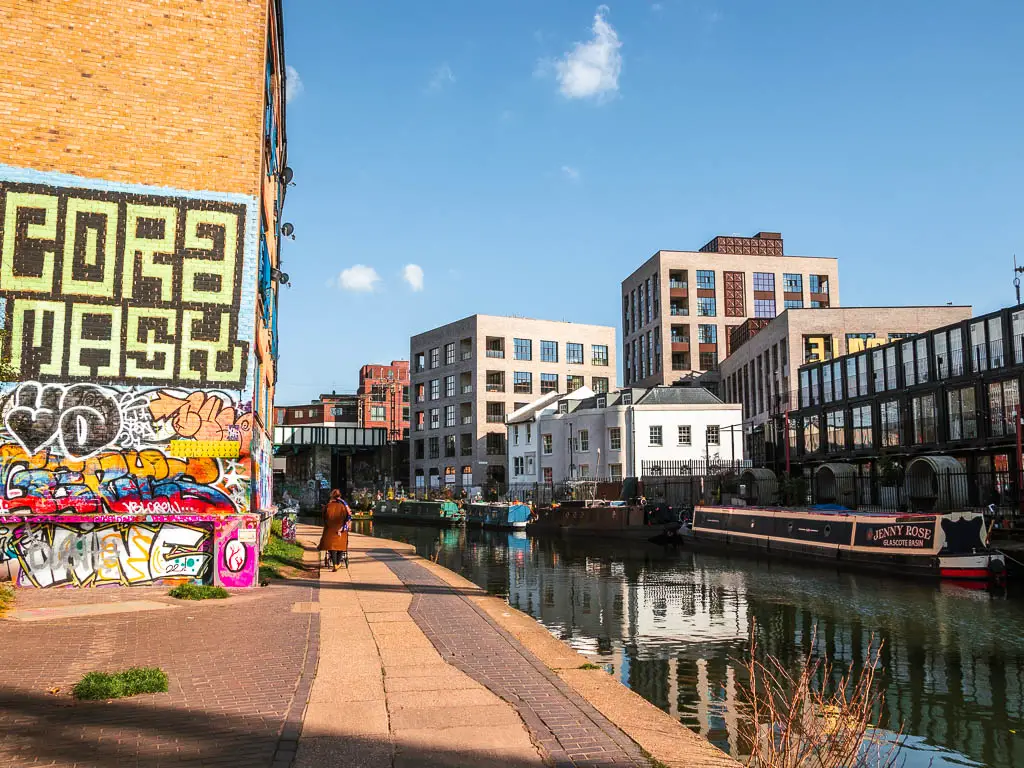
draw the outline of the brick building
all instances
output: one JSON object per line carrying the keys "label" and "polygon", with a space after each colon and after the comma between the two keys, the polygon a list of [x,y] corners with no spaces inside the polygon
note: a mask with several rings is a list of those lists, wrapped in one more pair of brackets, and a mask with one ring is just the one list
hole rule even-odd
{"label": "brick building", "polygon": [[359,374],[359,389],[361,425],[368,428],[382,427],[388,430],[388,441],[397,441],[409,438],[410,416],[410,369],[408,361],[392,361],[390,365],[368,364],[361,367]]}
{"label": "brick building", "polygon": [[20,586],[147,584],[187,580],[248,587],[256,580],[260,534],[273,507],[271,421],[277,354],[277,302],[281,216],[286,185],[285,75],[281,0],[164,0],[158,4],[147,0],[11,0],[0,39],[0,230],[0,320],[6,333],[2,352],[19,374],[1,388],[0,468],[7,480],[0,492],[0,522],[11,534],[0,554],[0,579],[10,574]]}

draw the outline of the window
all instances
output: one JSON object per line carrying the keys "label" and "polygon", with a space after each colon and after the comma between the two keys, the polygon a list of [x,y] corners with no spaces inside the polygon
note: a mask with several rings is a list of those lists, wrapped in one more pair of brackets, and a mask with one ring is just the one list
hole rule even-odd
{"label": "window", "polygon": [[528,361],[532,360],[532,341],[529,339],[514,338],[514,359]]}
{"label": "window", "polygon": [[423,353],[417,353],[414,364],[414,372],[419,372],[425,370],[425,357]]}
{"label": "window", "polygon": [[372,405],[370,408],[370,420],[375,422],[384,421],[386,417],[385,412],[385,407],[380,405]]}
{"label": "window", "polygon": [[775,273],[753,272],[753,286],[755,291],[766,291],[775,292]]}
{"label": "window", "polygon": [[547,484],[553,483],[553,471],[551,467],[544,467],[542,471],[543,475],[543,482]]}
{"label": "window", "polygon": [[880,434],[882,447],[897,447],[901,444],[900,403],[896,399],[880,403]]}
{"label": "window", "polygon": [[992,436],[1015,435],[1014,413],[1019,413],[1019,393],[1016,379],[1002,382],[994,382],[989,384],[989,397],[990,427]]}
{"label": "window", "polygon": [[904,377],[904,386],[911,386],[916,385],[916,368],[914,360],[914,347],[913,342],[904,342],[901,347]]}
{"label": "window", "polygon": [[712,371],[717,370],[717,352],[699,352],[699,364],[700,370],[707,371]]}
{"label": "window", "polygon": [[828,294],[828,280],[827,276],[819,275],[809,275],[809,289],[811,294]]}
{"label": "window", "polygon": [[505,391],[504,372],[502,371],[486,371],[486,392],[500,393]]}
{"label": "window", "polygon": [[697,270],[697,289],[715,290],[715,274],[713,270]]}
{"label": "window", "polygon": [[799,403],[800,407],[807,407],[811,405],[810,396],[810,371],[806,370],[801,370],[799,373],[800,391]]}
{"label": "window", "polygon": [[440,457],[440,443],[438,437],[432,437],[428,439],[428,454],[430,459],[436,459]]}
{"label": "window", "polygon": [[584,386],[585,380],[583,376],[570,375],[566,377],[567,379],[567,392],[574,392]]}
{"label": "window", "polygon": [[456,436],[453,434],[449,434],[444,437],[444,457],[456,457]]}
{"label": "window", "polygon": [[592,364],[599,366],[607,366],[609,363],[609,351],[607,345],[592,345]]}
{"label": "window", "polygon": [[542,341],[540,343],[541,362],[558,362],[558,342],[554,341]]}
{"label": "window", "polygon": [[505,418],[505,402],[486,402],[486,421],[489,423],[503,423]]}
{"label": "window", "polygon": [[784,299],[784,309],[803,308],[803,299]]}
{"label": "window", "polygon": [[529,422],[526,425],[526,443],[531,445],[532,437],[532,426]]}
{"label": "window", "polygon": [[597,394],[606,394],[609,390],[609,379],[606,377],[592,377],[592,382],[591,389]]}
{"label": "window", "polygon": [[816,414],[809,416],[805,416],[803,420],[803,429],[804,449],[805,453],[814,453],[818,451],[820,447],[820,439],[819,418]]}
{"label": "window", "polygon": [[456,422],[455,405],[449,405],[444,408],[444,422],[446,427],[451,427],[455,426]]}
{"label": "window", "polygon": [[834,400],[838,401],[843,398],[843,380],[842,365],[840,361],[835,361],[833,364],[833,370],[832,374],[834,394]]}
{"label": "window", "polygon": [[1005,363],[1004,359],[1001,318],[998,316],[987,320],[988,338],[988,355],[991,369],[995,369],[1003,367]]}
{"label": "window", "polygon": [[827,440],[827,448],[828,452],[836,452],[845,450],[846,446],[845,431],[845,413],[841,410],[837,410],[826,413]]}
{"label": "window", "polygon": [[473,455],[473,434],[464,433],[460,435],[460,455],[464,457]]}
{"label": "window", "polygon": [[513,390],[515,393],[530,394],[532,393],[532,373],[528,372],[514,372],[513,377]]}
{"label": "window", "polygon": [[776,303],[775,299],[759,299],[755,298],[754,303],[754,316],[760,318],[774,318],[776,315]]}
{"label": "window", "polygon": [[455,362],[455,343],[453,342],[445,345],[444,349],[445,357],[445,365],[453,365]]}
{"label": "window", "polygon": [[589,452],[589,431],[582,429],[578,431],[579,439],[579,450],[582,452]]}
{"label": "window", "polygon": [[659,424],[658,426],[650,426],[649,431],[649,445],[655,447],[659,447],[663,445],[662,428]]}
{"label": "window", "polygon": [[445,376],[445,397],[450,398],[456,396],[456,384],[454,375]]}
{"label": "window", "polygon": [[673,352],[671,359],[672,370],[677,371],[681,371],[690,370],[690,352]]}
{"label": "window", "polygon": [[439,409],[435,408],[430,410],[429,414],[430,416],[430,429],[438,429],[440,426],[440,413]]}
{"label": "window", "polygon": [[486,357],[493,358],[504,358],[504,339],[500,337],[486,337],[485,342],[485,351]]}
{"label": "window", "polygon": [[897,372],[896,353],[897,351],[895,346],[890,346],[885,349],[886,390],[894,390],[897,386]]}
{"label": "window", "polygon": [[581,464],[579,468],[579,477],[585,479],[590,477],[589,464]]}
{"label": "window", "polygon": [[440,363],[440,348],[432,348],[430,351],[430,368],[435,369],[439,367]]}
{"label": "window", "polygon": [[832,375],[832,365],[824,365],[822,369],[823,387],[822,391],[823,395],[822,399],[824,403],[831,403],[833,398]]}
{"label": "window", "polygon": [[421,439],[414,442],[414,458],[417,460],[423,460],[425,456],[425,441]]}
{"label": "window", "polygon": [[[857,366],[858,386],[857,393],[861,396],[865,396],[869,394],[868,387],[868,355],[862,354],[857,357]],[[848,397],[852,397],[853,393],[848,393]]]}
{"label": "window", "polygon": [[519,426],[515,424],[512,428],[513,436],[513,445],[518,447],[519,443]]}
{"label": "window", "polygon": [[545,455],[551,455],[553,450],[553,440],[551,434],[542,434],[542,453]]}
{"label": "window", "polygon": [[846,372],[846,391],[848,397],[855,397],[858,392],[858,384],[856,358],[852,357],[848,357],[845,362]]}
{"label": "window", "polygon": [[617,451],[621,449],[621,427],[613,427],[608,429],[609,437],[609,449]]}
{"label": "window", "polygon": [[416,389],[415,402],[420,403],[425,400],[425,385],[421,383],[416,385]]}
{"label": "window", "polygon": [[436,400],[440,399],[440,379],[435,379],[430,381],[430,400]]}
{"label": "window", "polygon": [[787,293],[802,293],[802,274],[783,273],[783,290]]}
{"label": "window", "polygon": [[670,299],[670,315],[675,316],[688,316],[689,313],[687,304],[685,299]]}
{"label": "window", "polygon": [[720,429],[718,425],[708,425],[706,428],[706,443],[709,445],[720,445]]}
{"label": "window", "polygon": [[525,466],[524,457],[517,456],[513,458],[513,475],[520,476],[525,474]]}
{"label": "window", "polygon": [[853,450],[864,450],[873,448],[872,415],[871,405],[865,405],[853,408],[851,414],[852,418],[853,446]]}
{"label": "window", "polygon": [[569,342],[566,345],[566,362],[569,364],[583,364],[584,360],[584,345],[582,344]]}
{"label": "window", "polygon": [[987,349],[985,343],[984,321],[977,321],[970,324],[970,341],[972,352],[972,357],[975,372],[981,372],[988,369],[988,362]]}
{"label": "window", "polygon": [[697,297],[697,316],[716,316],[716,299],[712,297]]}
{"label": "window", "polygon": [[541,394],[544,394],[558,391],[558,374],[540,373],[540,390]]}
{"label": "window", "polygon": [[410,389],[408,385],[404,385],[402,388],[402,398],[404,403],[410,403]]}
{"label": "window", "polygon": [[939,380],[948,378],[950,374],[950,362],[947,344],[947,336],[946,332],[934,333],[932,339],[933,353],[936,375]]}
{"label": "window", "polygon": [[935,398],[934,394],[928,394],[912,398],[912,407],[914,438],[914,444],[932,443],[936,441],[936,417]]}
{"label": "window", "polygon": [[917,370],[917,379],[918,383],[926,383],[929,379],[928,362],[927,341],[927,337],[921,337],[915,343],[915,351]]}
{"label": "window", "polygon": [[506,435],[502,433],[488,433],[486,436],[486,453],[489,455],[505,455],[507,452],[506,441]]}
{"label": "window", "polygon": [[960,389],[949,391],[948,398],[949,440],[956,440],[973,439],[978,437],[978,430],[976,406],[976,398],[974,386]]}
{"label": "window", "polygon": [[878,393],[885,390],[885,378],[884,353],[882,349],[877,349],[872,352],[873,384],[873,392]]}
{"label": "window", "polygon": [[717,344],[717,326],[712,324],[700,324],[698,327],[698,342],[702,344]]}
{"label": "window", "polygon": [[611,480],[621,480],[623,476],[622,473],[622,464],[614,463],[616,464],[609,464],[609,472]]}
{"label": "window", "polygon": [[950,331],[949,336],[949,353],[951,365],[951,376],[956,377],[962,375],[964,371],[964,358],[962,332],[959,327]]}

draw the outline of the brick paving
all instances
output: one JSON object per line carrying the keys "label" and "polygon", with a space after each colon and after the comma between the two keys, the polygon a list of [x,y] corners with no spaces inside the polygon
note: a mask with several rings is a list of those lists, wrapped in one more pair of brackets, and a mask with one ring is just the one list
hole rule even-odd
{"label": "brick paving", "polygon": [[[320,617],[309,609],[293,611],[293,605],[317,601],[316,582],[281,582],[267,588],[240,592],[228,600],[176,604],[175,609],[25,622],[0,620],[0,765],[90,767],[222,766],[282,768],[291,764],[317,659]],[[89,670],[113,671],[136,665],[162,667],[170,678],[169,692],[106,702],[77,702],[69,696],[71,686]],[[91,590],[18,590],[17,608],[31,608],[145,599],[166,601],[166,588],[102,588]]]}
{"label": "brick paving", "polygon": [[369,553],[388,566],[413,594],[409,614],[445,660],[515,707],[535,741],[556,768],[602,768],[614,766],[649,766],[648,762],[632,740],[565,684],[545,665],[471,602],[455,592],[443,581],[424,568],[392,550],[374,549]]}

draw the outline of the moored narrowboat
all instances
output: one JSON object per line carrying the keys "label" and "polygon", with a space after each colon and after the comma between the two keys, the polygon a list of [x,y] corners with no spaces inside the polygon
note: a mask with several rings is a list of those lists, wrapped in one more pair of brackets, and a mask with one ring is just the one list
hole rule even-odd
{"label": "moored narrowboat", "polygon": [[455,526],[465,524],[465,513],[453,501],[437,501],[401,500],[378,500],[374,513],[374,520],[390,520],[446,526]]}
{"label": "moored narrowboat", "polygon": [[486,528],[513,530],[525,530],[531,518],[531,511],[528,505],[520,503],[473,503],[468,506],[466,520],[468,525],[479,526]]}
{"label": "moored narrowboat", "polygon": [[667,535],[674,535],[681,526],[677,514],[669,508],[644,507],[613,501],[570,501],[549,507],[537,508],[535,518],[525,529],[531,535],[557,534],[564,536],[590,536],[659,542]]}

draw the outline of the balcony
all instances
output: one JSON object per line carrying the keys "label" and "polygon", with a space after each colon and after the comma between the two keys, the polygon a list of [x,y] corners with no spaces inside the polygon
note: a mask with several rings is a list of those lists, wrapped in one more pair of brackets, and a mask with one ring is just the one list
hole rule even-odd
{"label": "balcony", "polygon": [[504,350],[492,349],[486,349],[486,357],[491,358],[503,359],[505,357]]}
{"label": "balcony", "polygon": [[465,361],[470,360],[472,357],[472,352],[470,351],[462,351],[460,360]]}
{"label": "balcony", "polygon": [[471,425],[473,420],[471,416],[463,416],[461,419],[461,424],[464,425]]}
{"label": "balcony", "polygon": [[472,384],[465,384],[461,386],[460,392],[465,395],[472,394],[473,389]]}
{"label": "balcony", "polygon": [[504,414],[487,414],[486,419],[487,423],[504,423],[505,419]]}
{"label": "balcony", "polygon": [[486,386],[486,392],[491,393],[505,393],[505,388],[504,384],[492,383],[488,383]]}
{"label": "balcony", "polygon": [[681,306],[674,303],[670,305],[670,316],[689,316],[688,306]]}
{"label": "balcony", "polygon": [[673,338],[671,345],[671,352],[689,352],[690,348],[689,339],[678,339]]}

